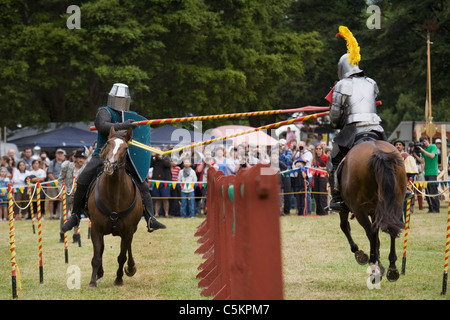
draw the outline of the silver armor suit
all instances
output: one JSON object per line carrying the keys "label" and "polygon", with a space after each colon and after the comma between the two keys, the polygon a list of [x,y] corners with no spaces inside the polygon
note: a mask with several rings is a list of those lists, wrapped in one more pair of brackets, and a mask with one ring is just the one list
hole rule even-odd
{"label": "silver armor suit", "polygon": [[349,78],[345,78],[341,80],[335,85],[334,89],[330,114],[331,122],[339,128],[355,122],[357,127],[364,126],[377,126],[376,131],[383,131],[382,127],[378,124],[382,121],[376,112],[376,105],[375,100],[378,93],[378,88],[376,82],[371,78],[360,76],[354,76]]}

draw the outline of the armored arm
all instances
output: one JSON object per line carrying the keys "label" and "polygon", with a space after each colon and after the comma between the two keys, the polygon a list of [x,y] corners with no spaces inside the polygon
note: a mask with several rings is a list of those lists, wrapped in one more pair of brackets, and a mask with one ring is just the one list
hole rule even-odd
{"label": "armored arm", "polygon": [[352,79],[343,79],[336,84],[333,91],[332,101],[332,105],[330,109],[330,118],[332,127],[340,129],[345,125],[345,120],[344,109],[347,105],[347,98],[352,95]]}
{"label": "armored arm", "polygon": [[132,124],[135,121],[131,120],[131,119],[121,123],[112,123],[111,115],[107,109],[105,108],[100,108],[97,114],[94,122],[95,126],[100,134],[108,136],[110,129],[113,125],[115,130],[126,130],[131,127],[131,128],[135,128],[137,126]]}

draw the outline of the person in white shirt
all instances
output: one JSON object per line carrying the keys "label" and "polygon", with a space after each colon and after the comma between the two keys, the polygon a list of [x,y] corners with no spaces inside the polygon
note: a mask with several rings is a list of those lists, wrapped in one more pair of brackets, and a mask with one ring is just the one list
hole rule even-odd
{"label": "person in white shirt", "polygon": [[194,188],[193,184],[197,181],[197,176],[195,172],[191,167],[191,161],[189,158],[185,158],[183,163],[184,167],[179,173],[178,178],[178,182],[180,182],[182,187],[181,194],[182,197],[181,202],[181,217],[186,218],[189,211],[189,217],[193,218],[195,215],[195,197]]}
{"label": "person in white shirt", "polygon": [[[304,161],[305,159],[305,167],[307,168],[311,168],[312,164],[313,156],[312,152],[306,148],[306,143],[303,141],[299,141],[298,144],[298,148],[300,152],[300,156]],[[311,186],[312,174],[308,169],[307,171],[307,179],[308,183],[307,190],[307,209],[308,215],[310,215],[312,211],[311,192]]]}
{"label": "person in white shirt", "polygon": [[[26,190],[27,185],[26,180],[30,173],[26,168],[26,164],[23,160],[19,160],[17,164],[17,170],[15,170],[11,181],[13,187],[15,191],[14,196],[15,201],[22,207],[25,207],[29,198],[28,194]],[[14,217],[17,221],[22,219],[22,212],[16,204],[13,206],[14,210]]]}
{"label": "person in white shirt", "polygon": [[[41,160],[39,159],[34,159],[31,164],[30,170],[29,173],[30,182],[33,186],[34,185],[39,181],[41,183],[45,181],[47,176],[46,172],[42,169],[40,168],[40,164]],[[33,204],[34,212],[37,213],[37,202],[33,202]],[[31,211],[28,211],[28,215],[27,219],[31,219]],[[37,195],[35,191],[34,195],[33,200],[37,200]],[[46,213],[44,212],[43,211],[42,216]]]}

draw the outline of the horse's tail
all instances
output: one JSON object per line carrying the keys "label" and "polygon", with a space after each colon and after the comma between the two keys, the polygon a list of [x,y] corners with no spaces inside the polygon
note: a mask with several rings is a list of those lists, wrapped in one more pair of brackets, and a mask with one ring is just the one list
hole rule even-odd
{"label": "horse's tail", "polygon": [[386,153],[379,149],[376,150],[370,160],[370,164],[374,171],[375,178],[378,186],[378,203],[375,211],[374,220],[374,227],[379,228],[383,231],[388,233],[393,236],[399,236],[400,232],[404,227],[404,224],[400,221],[398,213],[403,211],[403,202],[398,200],[400,190],[397,179],[396,170],[396,166],[403,166],[401,160],[395,152]]}

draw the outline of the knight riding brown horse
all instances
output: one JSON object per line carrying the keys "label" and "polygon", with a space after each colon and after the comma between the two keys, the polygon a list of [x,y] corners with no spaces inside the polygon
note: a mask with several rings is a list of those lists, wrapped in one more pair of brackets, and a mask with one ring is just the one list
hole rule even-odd
{"label": "knight riding brown horse", "polygon": [[[143,205],[141,195],[134,182],[125,169],[126,156],[128,147],[128,142],[131,138],[133,133],[132,129],[116,131],[111,127],[110,135],[100,155],[104,162],[104,169],[102,174],[96,179],[89,193],[88,204],[88,212],[91,222],[91,236],[94,252],[92,263],[92,276],[88,287],[96,287],[96,282],[103,277],[102,255],[104,248],[104,235],[111,234],[121,237],[121,247],[118,259],[119,266],[114,284],[123,285],[123,270],[129,276],[133,276],[136,271],[135,263],[132,254],[132,244],[133,236],[137,229],[138,224],[143,214]],[[127,260],[128,253],[128,265],[124,269],[124,265]]]}
{"label": "knight riding brown horse", "polygon": [[[368,263],[379,266],[382,276],[385,270],[380,261],[380,254],[379,250],[380,242],[378,233],[380,229],[390,235],[391,243],[389,258],[390,264],[386,276],[389,281],[396,281],[399,277],[399,273],[395,265],[397,258],[395,251],[395,239],[400,233],[404,225],[400,219],[402,213],[407,183],[407,178],[402,159],[395,147],[385,141],[369,141],[358,144],[351,149],[343,162],[339,181],[343,200],[347,206],[340,210],[340,226],[347,238],[357,261],[361,264]],[[370,258],[354,243],[350,233],[350,225],[348,219],[349,211],[364,229],[370,242]]]}

